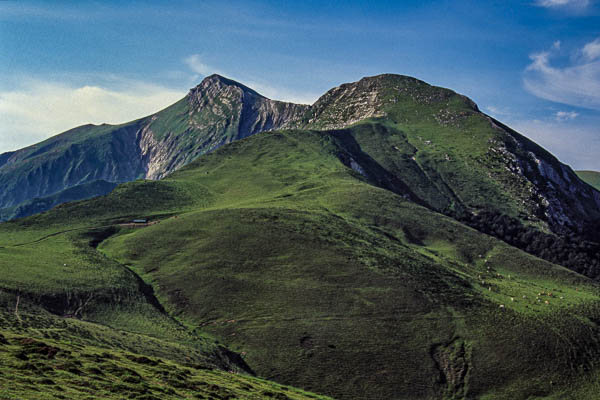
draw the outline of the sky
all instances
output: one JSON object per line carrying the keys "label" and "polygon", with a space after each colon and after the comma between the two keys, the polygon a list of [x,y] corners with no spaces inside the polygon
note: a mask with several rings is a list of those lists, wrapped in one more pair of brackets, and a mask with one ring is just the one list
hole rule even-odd
{"label": "sky", "polygon": [[88,123],[121,123],[151,114],[177,101],[206,76],[215,72],[241,82],[270,98],[310,104],[330,88],[371,75],[394,73],[413,76],[435,85],[450,88],[473,99],[481,110],[536,141],[575,169],[600,169],[600,0],[543,0],[337,1],[144,1],[60,2],[0,1],[0,153],[15,150],[38,142],[73,127]]}

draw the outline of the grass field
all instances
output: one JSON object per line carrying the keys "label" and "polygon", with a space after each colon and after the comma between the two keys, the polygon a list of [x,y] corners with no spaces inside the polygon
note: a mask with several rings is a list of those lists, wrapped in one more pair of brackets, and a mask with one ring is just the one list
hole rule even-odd
{"label": "grass field", "polygon": [[23,313],[20,317],[3,311],[0,315],[0,399],[124,399],[231,399],[235,398],[254,399],[326,399],[324,397],[259,379],[246,374],[234,366],[224,364],[222,360],[199,360],[189,348],[125,331],[115,330],[103,326],[70,319],[62,319],[40,313]]}
{"label": "grass field", "polygon": [[[28,329],[3,334],[9,341],[7,356],[21,350],[22,335],[36,340],[71,351],[73,345],[86,346],[76,357],[85,371],[95,367],[82,357],[103,347],[120,355],[112,364],[135,371],[152,388],[163,364],[140,367],[124,353],[160,360],[176,370],[191,364],[213,367],[213,373],[192,370],[186,381],[195,389],[197,380],[220,386],[229,375],[216,369],[251,369],[260,377],[339,398],[488,398],[501,399],[578,397],[593,399],[598,383],[600,292],[597,284],[582,276],[529,255],[413,202],[417,198],[428,205],[437,197],[441,211],[463,206],[437,194],[446,190],[441,184],[417,186],[417,173],[401,180],[416,179],[406,187],[379,169],[402,171],[414,152],[409,136],[390,126],[363,123],[346,132],[289,131],[266,133],[232,144],[196,161],[163,181],[125,183],[108,196],[62,206],[44,214],[0,225],[0,277],[5,312],[14,322],[16,299],[21,298],[21,319],[33,318]],[[143,385],[118,381],[115,375],[101,382],[88,373],[82,374],[109,395],[111,385],[125,385],[123,391],[164,398],[164,391],[135,392]],[[13,364],[1,377],[16,373],[13,396],[39,386]],[[46,318],[76,330],[65,338],[44,337]],[[77,384],[50,370],[47,378],[75,392]],[[154,224],[136,227],[124,224],[135,218],[147,218]],[[259,394],[263,389],[267,382],[253,381]],[[222,346],[243,355],[243,363]],[[235,381],[222,390],[240,390]],[[97,336],[81,345],[78,337]],[[424,168],[420,171],[435,182],[430,171]]]}

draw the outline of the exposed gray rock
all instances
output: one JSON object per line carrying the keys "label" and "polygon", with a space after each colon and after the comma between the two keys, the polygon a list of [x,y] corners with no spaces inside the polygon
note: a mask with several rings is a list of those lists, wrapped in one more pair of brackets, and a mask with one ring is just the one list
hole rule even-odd
{"label": "exposed gray rock", "polygon": [[[214,150],[224,144],[250,136],[260,132],[281,128],[284,125],[297,120],[305,113],[309,106],[271,100],[240,84],[217,75],[212,75],[203,80],[201,84],[190,90],[186,98],[186,121],[188,128],[182,133],[169,132],[158,139],[153,130],[153,122],[160,117],[160,113],[151,117],[151,123],[141,128],[138,134],[139,144],[145,167],[147,179],[159,179],[178,169],[200,155]],[[195,140],[190,143],[190,135]],[[181,148],[184,142],[187,147]]]}

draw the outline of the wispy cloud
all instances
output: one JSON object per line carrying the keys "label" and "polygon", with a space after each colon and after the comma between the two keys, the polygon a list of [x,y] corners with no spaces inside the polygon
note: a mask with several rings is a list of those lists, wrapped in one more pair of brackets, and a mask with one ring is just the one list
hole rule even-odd
{"label": "wispy cloud", "polygon": [[503,117],[510,116],[511,112],[506,108],[505,108],[492,105],[485,107],[485,108],[490,114],[491,115],[497,118],[499,117]]}
{"label": "wispy cloud", "polygon": [[184,63],[195,73],[201,76],[207,76],[212,74],[227,75],[219,70],[205,63],[202,59],[201,55],[197,54],[194,54],[189,56],[184,59]]}
{"label": "wispy cloud", "polygon": [[579,115],[577,112],[573,111],[559,111],[555,113],[555,119],[560,122],[562,122],[572,120],[578,117]]}
{"label": "wispy cloud", "polygon": [[195,77],[197,81],[202,75],[204,77],[213,74],[218,74],[237,81],[255,90],[265,96],[272,99],[297,103],[306,104],[312,104],[318,98],[317,94],[293,91],[283,87],[278,87],[264,82],[263,80],[252,77],[238,77],[236,73],[231,73],[215,67],[205,62],[200,54],[194,54],[184,58],[184,62],[196,75]]}
{"label": "wispy cloud", "polygon": [[22,78],[19,86],[10,90],[0,90],[0,153],[20,148],[45,139],[53,135],[80,125],[90,123],[122,123],[151,114],[175,102],[186,94],[180,91],[138,81],[123,80],[117,89],[94,84],[75,85],[59,81],[50,81],[32,77]]}
{"label": "wispy cloud", "polygon": [[541,98],[560,103],[600,110],[600,60],[596,44],[598,39],[587,44],[576,53],[584,54],[583,58],[577,58],[569,65],[561,67],[552,65],[551,59],[556,56],[555,48],[530,55],[531,62],[526,69],[524,77],[524,86],[531,93]]}
{"label": "wispy cloud", "polygon": [[591,3],[590,0],[537,0],[535,3],[537,6],[549,8],[560,8],[569,7],[581,9],[588,7]]}
{"label": "wispy cloud", "polygon": [[584,60],[590,62],[600,58],[600,38],[597,38],[597,39],[591,42],[586,44],[582,49],[582,53]]}

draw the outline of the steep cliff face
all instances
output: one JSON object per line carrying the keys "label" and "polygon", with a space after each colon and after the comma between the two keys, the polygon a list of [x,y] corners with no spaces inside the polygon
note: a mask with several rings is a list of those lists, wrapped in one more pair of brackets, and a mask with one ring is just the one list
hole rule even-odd
{"label": "steep cliff face", "polygon": [[200,155],[213,150],[224,144],[267,130],[277,129],[300,118],[308,108],[308,106],[271,100],[240,84],[217,75],[212,75],[203,80],[201,84],[190,90],[186,98],[161,112],[151,116],[148,124],[138,132],[140,150],[146,166],[146,179],[159,179],[186,164]]}
{"label": "steep cliff face", "polygon": [[0,209],[13,209],[30,200],[54,195],[72,187],[99,180],[120,183],[142,178],[159,179],[193,160],[200,155],[213,150],[224,144],[246,137],[265,130],[276,129],[304,114],[308,106],[299,105],[271,100],[240,84],[214,74],[203,80],[201,84],[191,90],[186,97],[173,105],[153,115],[122,125],[87,125],[76,128],[37,144],[18,151],[0,155]]}
{"label": "steep cliff face", "polygon": [[600,192],[583,182],[570,167],[562,163],[552,155],[536,144],[508,127],[490,118],[491,123],[493,128],[501,132],[506,138],[506,142],[496,142],[490,146],[490,152],[495,152],[495,157],[501,157],[504,161],[506,173],[516,182],[520,183],[519,187],[527,187],[526,191],[521,193],[519,199],[525,204],[529,204],[528,211],[544,220],[554,231],[563,232],[571,230],[580,231],[591,222],[596,221],[600,218]]}

